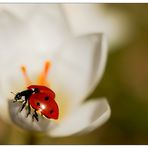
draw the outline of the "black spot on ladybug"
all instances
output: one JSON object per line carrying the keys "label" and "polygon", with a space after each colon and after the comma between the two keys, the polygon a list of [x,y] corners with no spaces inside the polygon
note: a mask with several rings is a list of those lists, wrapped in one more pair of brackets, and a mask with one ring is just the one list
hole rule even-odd
{"label": "black spot on ladybug", "polygon": [[40,106],[40,103],[38,102],[35,104],[38,106]]}
{"label": "black spot on ladybug", "polygon": [[49,101],[49,97],[47,95],[44,99],[47,101],[48,99]]}
{"label": "black spot on ladybug", "polygon": [[52,110],[50,110],[50,114],[51,114],[55,111]]}

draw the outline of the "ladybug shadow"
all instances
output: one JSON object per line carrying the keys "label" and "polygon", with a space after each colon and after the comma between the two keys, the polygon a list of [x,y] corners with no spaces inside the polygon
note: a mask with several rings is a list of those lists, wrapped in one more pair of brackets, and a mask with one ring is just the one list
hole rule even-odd
{"label": "ladybug shadow", "polygon": [[14,123],[20,127],[21,128],[26,129],[24,130],[34,131],[43,132],[49,130],[50,127],[51,129],[51,124],[52,124],[49,119],[47,119],[44,117],[40,115],[39,115],[38,119],[39,119],[38,121],[34,120],[34,121],[32,120],[33,112],[32,110],[28,117],[27,116],[27,110],[25,107],[20,113],[20,108],[22,107],[22,103],[20,102],[13,102],[13,100],[9,100],[8,103],[8,109],[10,117],[13,122]]}

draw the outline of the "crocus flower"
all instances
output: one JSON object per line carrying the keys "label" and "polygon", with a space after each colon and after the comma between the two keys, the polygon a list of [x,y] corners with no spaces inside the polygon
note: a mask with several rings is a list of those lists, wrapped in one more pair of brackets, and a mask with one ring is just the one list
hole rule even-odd
{"label": "crocus flower", "polygon": [[[107,48],[106,39],[104,35],[100,33],[94,34],[89,34],[81,36],[75,36],[72,32],[65,16],[64,8],[59,5],[52,4],[48,5],[47,4],[33,5],[22,5],[14,4],[16,5],[1,4],[0,7],[0,66],[1,70],[0,77],[0,109],[1,107],[0,117],[7,122],[12,123],[22,128],[21,129],[45,132],[49,135],[54,137],[67,136],[80,133],[90,132],[100,126],[107,121],[110,115],[110,106],[105,98],[93,98],[88,101],[85,101],[86,97],[93,91],[100,81],[105,67],[107,52]],[[26,108],[22,112],[18,112],[21,105],[20,103],[13,103],[14,96],[10,92],[16,93],[26,89],[26,83],[41,84],[50,87],[56,94],[56,100],[59,107],[59,116],[58,120],[49,119],[39,116],[39,121],[32,122],[31,115],[26,118]],[[23,71],[20,69],[23,65]]]}

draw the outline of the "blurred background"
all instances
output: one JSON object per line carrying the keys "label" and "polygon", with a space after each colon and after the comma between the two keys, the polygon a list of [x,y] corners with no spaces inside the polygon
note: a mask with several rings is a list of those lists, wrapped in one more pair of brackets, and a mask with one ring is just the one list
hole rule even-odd
{"label": "blurred background", "polygon": [[[109,53],[105,72],[103,78],[93,94],[86,99],[93,97],[98,97],[106,96],[108,100],[111,107],[112,112],[111,117],[104,125],[92,132],[84,135],[78,136],[74,136],[63,138],[51,138],[45,135],[29,133],[21,130],[14,126],[6,123],[0,119],[0,144],[148,144],[148,78],[148,4],[101,4],[103,8],[107,13],[106,15],[114,12],[115,16],[113,14],[112,17],[120,17],[121,21],[123,15],[129,20],[128,24],[130,24],[130,34],[125,34],[123,38],[124,38],[124,42],[122,42],[122,36],[115,41],[114,44],[109,44]],[[127,22],[122,21],[122,26],[126,27]],[[120,30],[124,32],[121,26]],[[98,9],[100,7],[98,3]]]}

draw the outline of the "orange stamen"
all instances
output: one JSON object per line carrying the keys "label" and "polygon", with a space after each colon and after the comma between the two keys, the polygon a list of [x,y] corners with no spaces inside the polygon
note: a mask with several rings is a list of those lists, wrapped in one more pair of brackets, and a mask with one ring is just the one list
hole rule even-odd
{"label": "orange stamen", "polygon": [[31,82],[28,75],[27,74],[26,67],[25,66],[21,66],[21,70],[23,75],[25,79],[26,85],[27,86],[31,85]]}
{"label": "orange stamen", "polygon": [[47,78],[49,70],[51,66],[51,62],[50,61],[46,61],[45,64],[43,71],[41,73],[38,78],[38,83],[41,85],[49,86],[48,81],[47,83]]}

